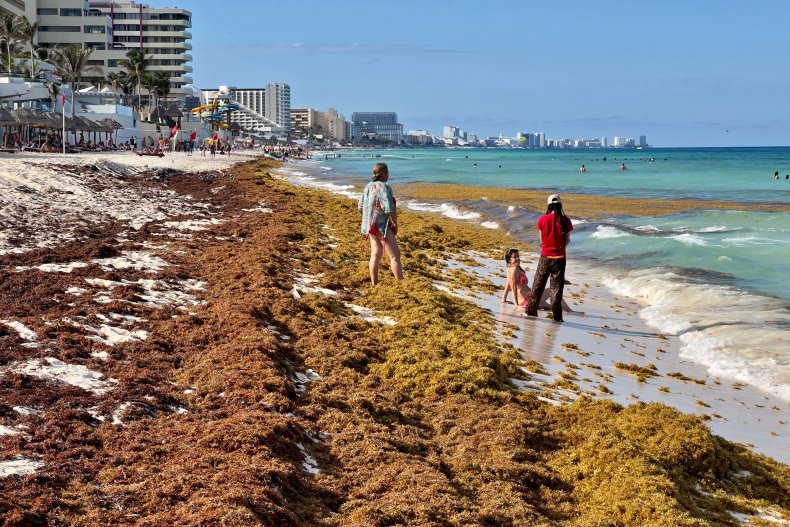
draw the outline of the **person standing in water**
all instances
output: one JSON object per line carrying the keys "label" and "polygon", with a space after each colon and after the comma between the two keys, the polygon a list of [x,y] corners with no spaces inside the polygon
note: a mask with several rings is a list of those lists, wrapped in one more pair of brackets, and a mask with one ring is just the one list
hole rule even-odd
{"label": "person standing in water", "polygon": [[398,280],[403,279],[401,256],[396,237],[398,227],[396,203],[391,187],[387,183],[389,177],[388,168],[385,163],[376,163],[373,168],[373,176],[371,182],[366,185],[358,202],[358,210],[362,214],[361,231],[370,241],[371,253],[369,264],[371,283],[375,287],[378,282],[378,273],[382,256],[385,251],[390,259],[390,268],[394,277]]}
{"label": "person standing in water", "polygon": [[537,316],[538,302],[542,297],[547,281],[551,276],[551,309],[554,321],[563,322],[562,299],[565,281],[566,257],[566,247],[570,242],[570,233],[573,228],[571,220],[564,214],[560,196],[552,193],[547,200],[547,213],[540,217],[537,223],[541,246],[541,254],[533,283],[532,294],[529,298],[526,314],[530,316]]}

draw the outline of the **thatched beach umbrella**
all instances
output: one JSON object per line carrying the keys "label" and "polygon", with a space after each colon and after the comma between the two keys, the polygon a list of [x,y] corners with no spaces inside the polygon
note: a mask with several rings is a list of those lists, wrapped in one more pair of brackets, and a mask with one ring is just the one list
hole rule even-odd
{"label": "thatched beach umbrella", "polygon": [[[119,129],[124,128],[124,125],[113,119],[108,117],[104,119],[100,122],[107,126],[111,133],[113,133]],[[115,142],[115,137],[114,140]]]}
{"label": "thatched beach umbrella", "polygon": [[[47,123],[46,119],[32,110],[27,108],[21,108],[11,112],[15,118],[18,127],[23,140],[33,140],[33,128],[38,128],[45,127]],[[24,130],[25,126],[27,130],[27,134],[24,134]]]}
{"label": "thatched beach umbrella", "polygon": [[183,113],[182,112],[175,103],[174,103],[169,106],[165,112],[165,116],[173,118],[179,118],[183,117]]}
{"label": "thatched beach umbrella", "polygon": [[149,121],[153,122],[157,122],[164,121],[166,116],[164,111],[161,107],[157,107],[149,114]]}
{"label": "thatched beach umbrella", "polygon": [[2,147],[8,147],[8,141],[9,133],[8,129],[10,125],[15,125],[17,121],[14,116],[9,110],[4,107],[0,107],[0,125],[4,127],[3,143]]}

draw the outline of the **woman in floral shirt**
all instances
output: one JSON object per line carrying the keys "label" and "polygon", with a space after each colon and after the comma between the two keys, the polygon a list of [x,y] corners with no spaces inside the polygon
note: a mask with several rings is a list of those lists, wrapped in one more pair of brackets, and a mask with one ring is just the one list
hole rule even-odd
{"label": "woman in floral shirt", "polygon": [[374,164],[372,181],[365,186],[358,204],[358,209],[362,215],[361,232],[370,240],[371,254],[369,264],[370,276],[373,287],[378,283],[378,272],[382,256],[385,250],[390,259],[390,269],[397,280],[403,279],[400,251],[396,239],[398,225],[397,220],[396,204],[391,187],[387,183],[389,175],[387,165],[383,163]]}

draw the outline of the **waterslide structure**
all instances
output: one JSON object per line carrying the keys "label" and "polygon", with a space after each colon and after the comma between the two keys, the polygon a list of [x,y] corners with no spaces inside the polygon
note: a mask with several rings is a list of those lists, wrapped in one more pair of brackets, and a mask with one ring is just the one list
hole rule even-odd
{"label": "waterslide structure", "polygon": [[211,124],[211,125],[225,128],[229,126],[230,119],[229,118],[231,112],[239,110],[239,106],[236,102],[220,101],[216,99],[209,104],[191,109],[192,114]]}

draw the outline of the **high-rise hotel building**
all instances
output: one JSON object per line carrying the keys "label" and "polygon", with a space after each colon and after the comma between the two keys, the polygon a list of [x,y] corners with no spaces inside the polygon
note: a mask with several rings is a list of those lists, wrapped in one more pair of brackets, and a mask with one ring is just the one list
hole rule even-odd
{"label": "high-rise hotel building", "polygon": [[399,123],[395,112],[354,112],[352,115],[351,133],[353,141],[357,142],[364,136],[372,137],[383,140],[399,143],[403,140],[403,126]]}
{"label": "high-rise hotel building", "polygon": [[192,82],[189,50],[193,47],[189,41],[192,13],[182,8],[157,8],[133,1],[115,2],[104,0],[0,0],[0,11],[25,16],[32,22],[38,21],[40,25],[36,37],[38,46],[51,48],[75,45],[84,49],[94,49],[87,65],[101,67],[101,73],[95,72],[86,74],[84,81],[97,83],[105,79],[108,73],[124,71],[118,64],[125,59],[129,49],[144,49],[149,62],[148,72],[163,71],[170,73],[171,83],[171,96],[177,100],[192,92],[183,88]]}
{"label": "high-rise hotel building", "polygon": [[335,140],[350,140],[350,133],[351,123],[345,120],[344,116],[336,111],[334,108],[330,108],[325,112],[316,110],[312,108],[303,108],[295,109],[291,108],[291,131],[302,136],[307,136],[312,131],[317,134]]}
{"label": "high-rise hotel building", "polygon": [[34,21],[36,20],[35,15],[36,8],[34,0],[0,0],[0,15],[7,14],[24,16],[28,18],[28,20]]}
{"label": "high-rise hotel building", "polygon": [[192,26],[192,13],[185,9],[174,7],[157,8],[131,1],[125,2],[114,2],[103,0],[89,0],[90,12],[110,17],[112,25],[111,46],[105,50],[101,49],[94,51],[91,58],[105,62],[104,69],[105,73],[124,71],[118,64],[125,59],[129,49],[144,50],[148,61],[147,71],[152,72],[163,71],[169,73],[171,84],[171,96],[179,100],[192,93],[184,86],[193,82],[190,50],[192,34],[188,31]]}

